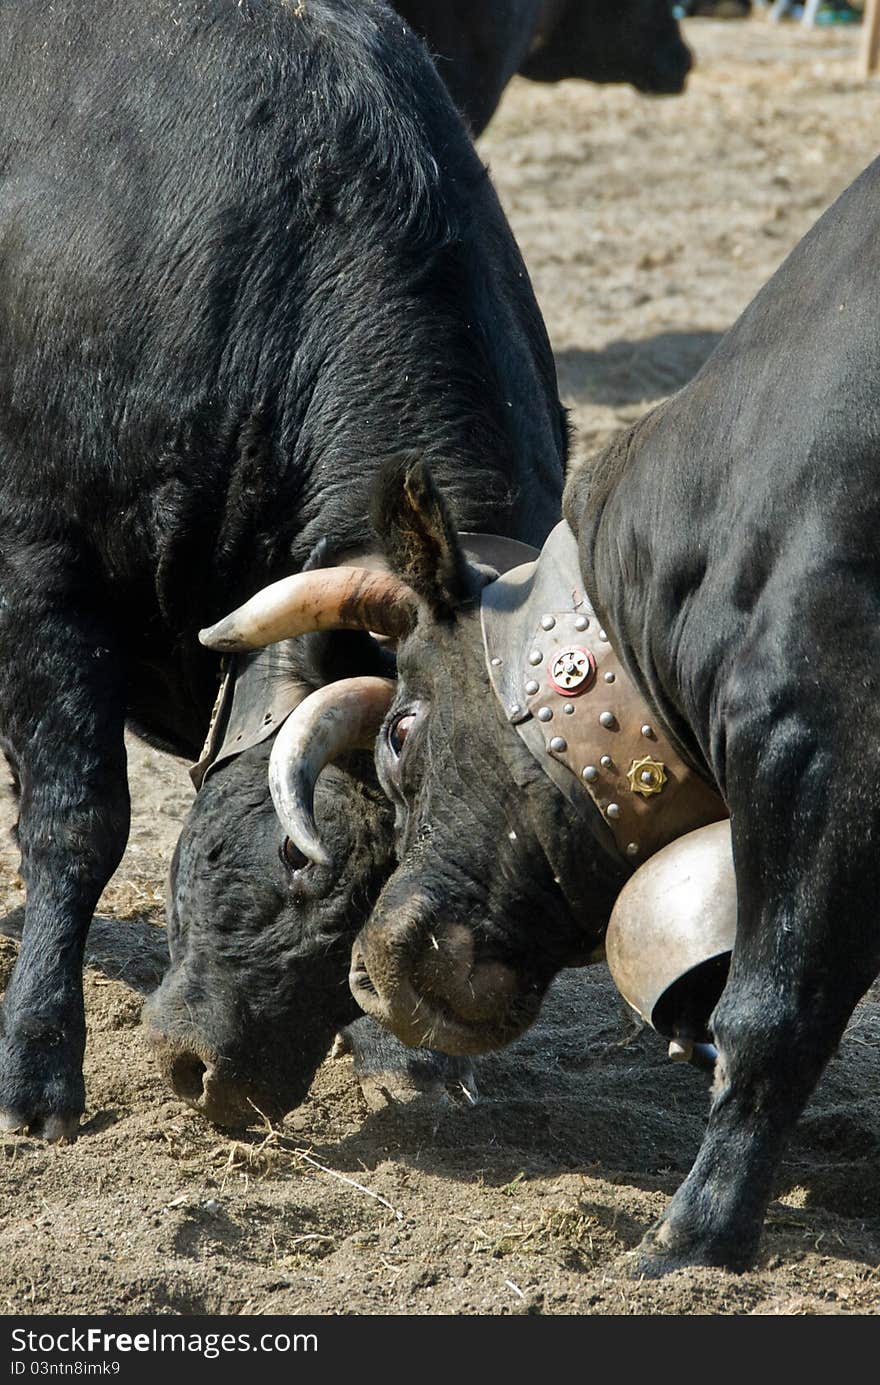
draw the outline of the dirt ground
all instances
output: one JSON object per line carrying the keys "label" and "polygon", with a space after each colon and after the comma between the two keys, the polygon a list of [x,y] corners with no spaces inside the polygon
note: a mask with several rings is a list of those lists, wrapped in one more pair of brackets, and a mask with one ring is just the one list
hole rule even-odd
{"label": "dirt ground", "polygon": [[[880,1306],[880,986],[861,1003],[784,1160],[756,1269],[740,1276],[701,1270],[637,1285],[617,1274],[618,1256],[637,1242],[687,1171],[699,1146],[707,1108],[708,1079],[694,1068],[672,1064],[652,1032],[629,1032],[604,966],[561,976],[534,1030],[512,1048],[479,1061],[480,1102],[474,1109],[369,1111],[346,1059],[325,1062],[304,1105],[275,1136],[256,1129],[237,1142],[207,1126],[163,1088],[138,1030],[140,1003],[164,968],[163,896],[172,847],[192,795],[185,766],[129,742],[135,820],[126,859],[106,893],[91,938],[86,977],[88,1106],[80,1139],[68,1148],[10,1136],[0,1142],[0,1313],[739,1315],[877,1314]],[[760,14],[750,21],[689,20],[684,27],[699,62],[685,97],[657,102],[626,89],[513,84],[481,145],[526,256],[556,352],[561,385],[586,452],[690,377],[718,338],[812,222],[874,155],[880,88],[856,77],[858,31],[771,26]],[[0,856],[0,910],[21,901],[14,854],[4,838]],[[0,987],[15,956],[15,943],[0,937]],[[9,796],[0,801],[0,828],[12,822]]]}

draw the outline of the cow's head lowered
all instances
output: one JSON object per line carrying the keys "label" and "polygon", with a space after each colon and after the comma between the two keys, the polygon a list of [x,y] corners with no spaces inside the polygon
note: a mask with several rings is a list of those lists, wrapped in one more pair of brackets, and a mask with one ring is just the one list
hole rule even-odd
{"label": "cow's head lowered", "polygon": [[[302,1101],[335,1033],[359,1013],[347,982],[352,943],[394,866],[393,809],[377,781],[372,748],[394,693],[394,643],[411,630],[416,613],[414,592],[385,571],[336,567],[301,573],[266,589],[203,635],[203,642],[229,655],[235,679],[218,703],[204,777],[178,843],[171,871],[168,912],[169,972],[144,1009],[145,1025],[164,1074],[177,1094],[218,1125],[238,1125],[256,1120],[259,1112],[276,1119]],[[512,540],[483,535],[467,538],[469,551],[501,566],[520,563],[535,551]]]}
{"label": "cow's head lowered", "polygon": [[[398,684],[376,746],[378,777],[395,806],[398,862],[353,950],[351,984],[359,1005],[410,1044],[427,1044],[452,1053],[475,1053],[506,1044],[534,1021],[549,983],[561,967],[582,964],[596,954],[623,874],[593,836],[604,829],[587,804],[572,809],[511,728],[490,685],[480,626],[480,591],[495,576],[466,562],[442,500],[424,466],[403,464],[387,469],[375,503],[374,523],[391,568],[411,590],[412,627],[398,649]],[[569,857],[574,852],[582,859],[576,872]],[[578,880],[575,893],[560,886]]]}
{"label": "cow's head lowered", "polygon": [[[223,743],[237,753],[219,756],[200,788],[179,841],[172,866],[168,910],[169,972],[143,1011],[146,1031],[175,1093],[219,1125],[246,1125],[261,1113],[276,1119],[302,1101],[335,1033],[358,1013],[346,981],[351,944],[393,864],[392,812],[376,781],[371,748],[393,692],[394,657],[364,630],[325,632],[325,626],[363,626],[383,635],[398,636],[409,616],[394,605],[401,586],[386,575],[351,581],[347,568],[303,573],[264,592],[204,637],[248,670],[249,650],[269,646],[272,668],[252,694],[257,725],[281,696],[289,700],[280,729],[267,737],[244,734],[245,748],[237,752],[234,726]],[[314,813],[321,825],[321,844],[308,834],[314,784],[325,762],[333,759],[316,787]],[[309,802],[306,824],[288,825],[290,799]],[[233,702],[233,713],[248,730],[249,718]],[[292,841],[300,836],[312,860]]]}
{"label": "cow's head lowered", "polygon": [[[477,595],[498,571],[469,561],[425,466],[405,459],[387,468],[377,499],[375,523],[395,578],[388,578],[398,640],[398,685],[391,687],[376,754],[379,779],[395,808],[397,864],[353,953],[352,985],[357,1002],[406,1042],[463,1054],[503,1045],[534,1021],[549,981],[562,966],[582,964],[600,949],[605,923],[625,872],[600,846],[592,833],[605,830],[587,805],[573,810],[509,727],[489,685],[480,632]],[[322,745],[306,775],[300,770],[305,742],[313,727],[284,762],[285,791],[274,793],[291,841],[321,869],[324,827],[316,830],[312,796],[317,770],[329,757]],[[573,811],[580,833],[571,832]]]}
{"label": "cow's head lowered", "polygon": [[693,60],[668,0],[545,0],[544,15],[531,52],[519,71],[530,80],[553,82],[568,78],[581,78],[596,83],[629,83],[641,92],[658,95],[679,94],[684,88]]}

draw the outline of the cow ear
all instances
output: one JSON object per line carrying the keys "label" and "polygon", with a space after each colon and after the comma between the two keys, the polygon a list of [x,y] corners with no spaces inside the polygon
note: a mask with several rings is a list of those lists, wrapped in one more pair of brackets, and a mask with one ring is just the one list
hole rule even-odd
{"label": "cow ear", "polygon": [[374,490],[371,516],[373,525],[391,571],[413,589],[439,619],[450,619],[456,610],[473,599],[477,583],[459,542],[456,529],[444,499],[435,484],[427,464],[420,458],[405,454],[384,463]]}

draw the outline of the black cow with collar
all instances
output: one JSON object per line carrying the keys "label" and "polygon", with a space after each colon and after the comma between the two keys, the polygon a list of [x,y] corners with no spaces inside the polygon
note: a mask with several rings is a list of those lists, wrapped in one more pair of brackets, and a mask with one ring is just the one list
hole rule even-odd
{"label": "black cow with collar", "polygon": [[425,38],[439,71],[476,137],[486,128],[510,79],[517,73],[540,83],[579,78],[600,84],[626,83],[648,94],[679,94],[684,88],[693,60],[668,0],[478,0],[395,0],[395,8]]}
{"label": "black cow with collar", "polygon": [[[743,1268],[752,1262],[785,1143],[859,1000],[880,970],[878,750],[880,746],[880,353],[877,326],[880,273],[880,166],[877,160],[838,200],[789,256],[688,385],[633,426],[569,480],[564,507],[573,558],[547,611],[595,609],[580,640],[594,653],[607,635],[644,708],[647,747],[653,726],[674,748],[675,758],[719,796],[718,817],[730,812],[738,921],[729,975],[709,1021],[718,1055],[706,1134],[691,1172],[633,1256],[635,1273],[656,1274],[691,1264]],[[399,862],[353,952],[352,985],[362,1007],[404,1039],[463,1054],[506,1043],[531,1022],[557,969],[600,955],[610,906],[639,859],[640,843],[613,836],[629,790],[618,774],[618,800],[601,811],[585,784],[599,781],[600,759],[564,766],[569,724],[582,717],[607,738],[611,770],[618,727],[604,705],[612,690],[599,677],[568,718],[551,705],[546,746],[530,745],[517,728],[542,715],[526,698],[546,659],[540,620],[532,645],[492,646],[494,658],[512,657],[522,687],[509,705],[497,698],[481,632],[493,587],[465,561],[426,467],[412,462],[391,467],[378,493],[375,521],[392,569],[410,588],[411,628],[398,650],[399,685],[376,750],[379,775],[396,808]],[[553,560],[548,541],[537,572]]]}
{"label": "black cow with collar", "polygon": [[[220,0],[60,1],[0,6],[2,153],[0,157],[0,742],[20,789],[18,835],[26,897],[22,943],[0,1018],[0,1127],[59,1139],[74,1134],[84,1105],[82,955],[92,912],[126,845],[130,812],[123,733],[127,724],[174,754],[197,760],[217,693],[221,659],[198,643],[198,630],[256,589],[317,563],[335,563],[369,544],[368,494],[379,463],[404,445],[433,460],[460,526],[540,543],[558,509],[567,441],[549,342],[517,247],[471,140],[422,45],[387,6],[350,0]],[[332,858],[314,868],[283,837],[267,786],[269,743],[258,739],[207,778],[176,860],[169,914],[170,974],[149,1005],[149,1034],[181,1095],[219,1121],[279,1115],[299,1103],[337,1028],[358,1013],[344,982],[351,942],[391,864],[390,818],[368,754],[354,747],[319,792]],[[388,682],[394,656],[365,633],[315,634],[288,643],[279,676],[301,694],[345,675]]]}

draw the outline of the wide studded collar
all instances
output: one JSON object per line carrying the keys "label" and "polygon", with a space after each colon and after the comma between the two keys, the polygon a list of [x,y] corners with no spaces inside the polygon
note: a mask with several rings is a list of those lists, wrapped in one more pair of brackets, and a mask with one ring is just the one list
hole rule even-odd
{"label": "wide studded collar", "polygon": [[564,520],[550,534],[537,560],[508,571],[483,589],[481,603],[483,638],[490,679],[506,716],[554,783],[576,805],[585,790],[595,803],[621,857],[636,866],[681,834],[729,816],[722,797],[686,763],[654,713],[650,712],[618,658],[583,589],[575,538]]}

